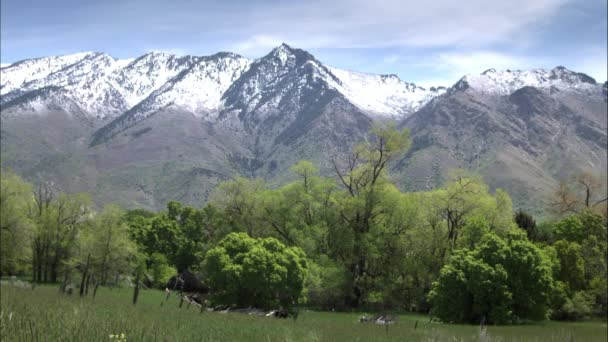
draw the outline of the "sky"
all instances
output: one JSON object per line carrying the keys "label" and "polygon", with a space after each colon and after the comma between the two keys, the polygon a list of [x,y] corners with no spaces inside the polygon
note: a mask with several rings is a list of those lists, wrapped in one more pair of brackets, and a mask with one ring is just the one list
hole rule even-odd
{"label": "sky", "polygon": [[0,62],[11,63],[22,59],[87,51],[105,52],[117,58],[132,58],[151,51],[164,51],[177,54],[208,55],[221,51],[231,51],[250,58],[261,57],[283,42],[310,52],[319,60],[330,66],[371,73],[398,75],[402,80],[426,86],[439,85],[450,86],[466,73],[478,74],[489,68],[508,69],[552,68],[559,65],[588,74],[601,82],[607,80],[607,0],[370,0],[281,0],[237,0],[233,1],[177,0],[168,1],[152,0],[1,0],[0,5]]}

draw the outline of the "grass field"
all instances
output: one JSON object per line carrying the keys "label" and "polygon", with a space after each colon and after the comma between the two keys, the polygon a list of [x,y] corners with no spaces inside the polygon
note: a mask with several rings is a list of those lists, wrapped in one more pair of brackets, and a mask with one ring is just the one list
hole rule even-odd
{"label": "grass field", "polygon": [[305,311],[301,312],[297,321],[244,315],[235,313],[227,314],[212,312],[202,312],[193,306],[178,308],[178,298],[174,295],[161,307],[165,295],[162,291],[150,290],[141,292],[137,306],[131,304],[132,291],[128,289],[114,289],[100,288],[95,299],[75,296],[58,295],[57,287],[39,286],[32,291],[7,285],[1,285],[1,298],[0,341],[111,341],[109,334],[125,334],[127,341],[356,341],[586,341],[607,341],[607,326],[605,321],[596,321],[575,323],[545,322],[532,325],[506,326],[489,326],[483,335],[476,326],[429,323],[427,317],[419,315],[400,315],[398,322],[386,330],[384,326],[357,323],[360,313],[338,313]]}

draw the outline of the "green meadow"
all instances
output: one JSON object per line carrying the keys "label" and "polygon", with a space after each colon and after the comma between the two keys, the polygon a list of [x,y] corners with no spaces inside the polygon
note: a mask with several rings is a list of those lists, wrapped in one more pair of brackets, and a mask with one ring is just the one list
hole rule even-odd
{"label": "green meadow", "polygon": [[[118,289],[100,288],[95,299],[90,295],[82,299],[77,295],[60,295],[56,286],[39,286],[32,290],[19,288],[6,284],[1,286],[1,311],[0,340],[7,341],[330,341],[512,341],[607,341],[607,321],[563,322],[543,322],[526,325],[487,326],[484,332],[479,326],[430,323],[427,316],[408,314],[399,315],[397,323],[389,326],[359,323],[358,319],[363,313],[320,312],[302,309],[297,320],[269,318],[235,313],[202,312],[199,308],[185,304],[179,309],[179,298],[173,293],[167,301],[164,292],[156,290],[141,291],[137,305],[132,305],[132,290],[127,288]],[[124,334],[125,339],[116,339],[109,336]]]}

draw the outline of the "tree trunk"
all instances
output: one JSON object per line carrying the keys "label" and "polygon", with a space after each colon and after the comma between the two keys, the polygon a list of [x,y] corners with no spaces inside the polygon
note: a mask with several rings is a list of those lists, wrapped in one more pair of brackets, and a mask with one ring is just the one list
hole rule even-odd
{"label": "tree trunk", "polygon": [[56,283],[57,282],[58,272],[59,257],[57,256],[55,256],[53,262],[51,263],[50,276],[51,279],[50,279],[52,283]]}
{"label": "tree trunk", "polygon": [[60,291],[61,293],[65,293],[66,288],[68,283],[69,275],[69,270],[66,270],[64,273],[64,278],[62,283],[60,287]]}
{"label": "tree trunk", "polygon": [[133,300],[133,304],[134,306],[137,302],[138,297],[139,293],[140,276],[139,271],[136,278],[136,284],[134,289]]}
{"label": "tree trunk", "polygon": [[44,249],[44,256],[43,261],[44,259],[43,277],[43,280],[46,284],[49,280],[50,259],[50,244],[47,237],[47,241],[45,242]]}
{"label": "tree trunk", "polygon": [[87,278],[90,261],[90,256],[91,258],[90,252],[87,257],[87,259],[84,271],[83,271],[80,288],[80,295],[81,297],[84,295],[85,285],[86,278]]}
{"label": "tree trunk", "polygon": [[88,292],[89,286],[91,275],[89,275],[91,274],[87,275],[85,287],[85,296],[88,296]]}
{"label": "tree trunk", "polygon": [[35,246],[34,248],[34,252],[32,256],[32,282],[34,283],[38,282],[37,271],[37,256],[36,258],[37,252]]}
{"label": "tree trunk", "polygon": [[95,277],[95,286],[93,292],[93,300],[95,297],[100,284],[98,280]]}

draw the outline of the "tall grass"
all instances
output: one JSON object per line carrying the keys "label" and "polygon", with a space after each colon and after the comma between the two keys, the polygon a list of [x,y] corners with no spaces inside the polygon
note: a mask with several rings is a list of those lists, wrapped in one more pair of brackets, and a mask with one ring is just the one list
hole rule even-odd
{"label": "tall grass", "polygon": [[56,287],[40,286],[32,290],[1,285],[0,341],[118,341],[109,335],[125,334],[127,341],[361,341],[588,341],[607,341],[606,322],[559,323],[555,322],[545,322],[533,325],[490,327],[483,333],[475,326],[428,323],[428,317],[417,315],[401,315],[398,322],[387,329],[383,326],[358,323],[358,313],[341,313],[301,311],[297,321],[244,315],[203,312],[193,306],[178,308],[179,300],[174,295],[162,306],[166,294],[155,290],[142,291],[137,305],[131,305],[132,290],[126,289],[114,289],[100,288],[96,298],[60,295]]}

